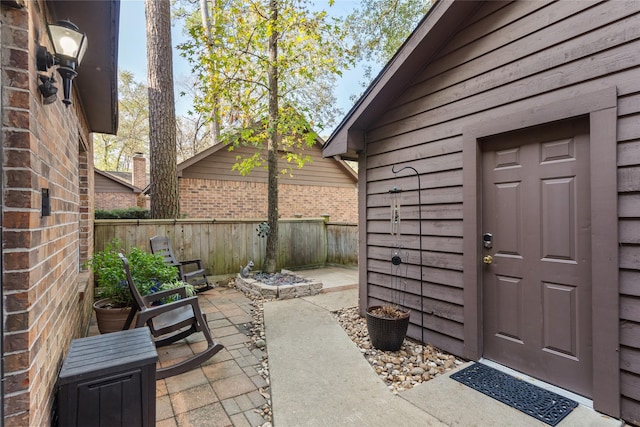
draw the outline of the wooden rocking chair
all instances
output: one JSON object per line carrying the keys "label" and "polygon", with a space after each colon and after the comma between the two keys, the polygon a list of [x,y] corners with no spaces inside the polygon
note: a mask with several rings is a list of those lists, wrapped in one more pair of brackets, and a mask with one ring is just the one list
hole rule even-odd
{"label": "wooden rocking chair", "polygon": [[165,263],[178,267],[180,280],[190,284],[199,292],[205,291],[213,288],[214,286],[210,284],[206,276],[206,272],[200,259],[184,261],[178,261],[171,247],[167,236],[155,236],[150,239],[151,252],[163,256]]}
{"label": "wooden rocking chair", "polygon": [[[135,327],[148,326],[154,339],[156,347],[167,345],[182,339],[194,333],[202,332],[208,344],[205,350],[187,359],[170,366],[158,369],[156,373],[156,379],[161,379],[183,373],[195,368],[224,348],[222,344],[215,342],[208,327],[205,316],[201,311],[197,297],[187,297],[186,288],[182,287],[164,291],[160,291],[146,296],[140,294],[133,281],[128,261],[123,254],[119,254],[127,280],[128,285],[134,300],[133,306],[126,323],[124,329],[129,328],[136,313],[138,313]],[[153,305],[166,297],[176,294],[180,296],[179,300],[157,305]]]}

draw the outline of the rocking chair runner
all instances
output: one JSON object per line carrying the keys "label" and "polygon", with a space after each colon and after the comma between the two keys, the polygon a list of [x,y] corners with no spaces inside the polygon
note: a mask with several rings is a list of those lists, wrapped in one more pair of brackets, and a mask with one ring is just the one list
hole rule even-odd
{"label": "rocking chair runner", "polygon": [[[119,254],[127,280],[128,285],[134,300],[133,306],[124,328],[128,330],[137,311],[138,315],[135,327],[148,326],[154,339],[156,347],[167,345],[184,338],[196,332],[202,332],[208,344],[205,350],[183,361],[157,370],[155,379],[161,379],[183,373],[195,368],[224,348],[222,344],[215,342],[207,325],[205,316],[201,311],[197,297],[187,297],[186,288],[184,287],[158,292],[145,296],[141,295],[135,285],[130,271],[129,262],[123,254]],[[153,305],[164,298],[177,294],[182,299],[159,305]]]}
{"label": "rocking chair runner", "polygon": [[155,236],[150,239],[151,252],[163,256],[165,263],[178,267],[179,276],[181,280],[194,286],[197,292],[201,292],[206,290],[213,289],[213,285],[210,284],[206,276],[206,272],[200,259],[184,261],[178,261],[172,249],[167,236]]}

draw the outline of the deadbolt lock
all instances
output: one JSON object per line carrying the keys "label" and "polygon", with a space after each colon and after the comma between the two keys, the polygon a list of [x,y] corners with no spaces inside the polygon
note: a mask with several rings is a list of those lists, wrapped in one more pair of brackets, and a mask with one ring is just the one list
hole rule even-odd
{"label": "deadbolt lock", "polygon": [[486,264],[492,264],[493,260],[492,256],[491,255],[487,255],[483,257],[483,263]]}
{"label": "deadbolt lock", "polygon": [[482,237],[482,243],[484,248],[487,249],[491,249],[493,246],[493,235],[490,233],[484,233]]}

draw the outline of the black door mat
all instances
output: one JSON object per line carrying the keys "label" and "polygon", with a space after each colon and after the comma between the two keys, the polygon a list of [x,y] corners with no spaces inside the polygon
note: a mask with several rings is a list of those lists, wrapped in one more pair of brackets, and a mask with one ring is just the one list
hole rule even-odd
{"label": "black door mat", "polygon": [[577,406],[577,402],[531,384],[478,362],[451,375],[451,378],[497,400],[521,411],[551,426],[555,426]]}

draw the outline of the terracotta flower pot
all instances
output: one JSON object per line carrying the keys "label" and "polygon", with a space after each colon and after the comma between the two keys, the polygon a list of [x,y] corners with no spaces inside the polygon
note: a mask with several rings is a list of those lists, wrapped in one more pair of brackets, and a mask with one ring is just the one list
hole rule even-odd
{"label": "terracotta flower pot", "polygon": [[393,318],[389,317],[385,317],[375,314],[375,311],[381,308],[380,306],[371,306],[366,312],[367,326],[371,343],[375,348],[385,351],[396,351],[400,349],[407,332],[410,315],[410,311],[398,308],[397,313]]}
{"label": "terracotta flower pot", "polygon": [[[116,308],[110,307],[110,300],[107,298],[96,301],[93,305],[95,312],[99,331],[102,334],[119,331],[123,330],[127,318],[132,307]],[[134,327],[136,321],[135,316],[130,329]]]}

